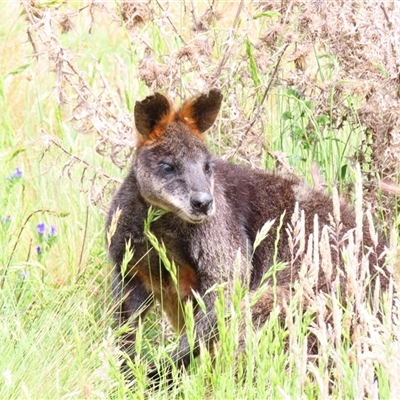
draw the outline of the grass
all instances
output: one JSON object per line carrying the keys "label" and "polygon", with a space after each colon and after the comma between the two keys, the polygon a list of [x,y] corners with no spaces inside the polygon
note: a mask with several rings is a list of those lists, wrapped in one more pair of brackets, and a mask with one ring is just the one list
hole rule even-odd
{"label": "grass", "polygon": [[[215,153],[233,160],[270,169],[280,166],[292,168],[311,182],[311,164],[315,161],[329,188],[339,182],[344,187],[355,182],[354,155],[367,141],[364,126],[338,116],[337,104],[345,103],[348,114],[355,116],[365,100],[347,94],[339,103],[335,89],[327,90],[328,106],[322,107],[315,88],[288,84],[288,79],[296,70],[289,56],[295,44],[285,49],[285,37],[281,36],[271,48],[261,48],[260,40],[280,19],[281,12],[261,12],[246,5],[238,12],[239,3],[220,3],[221,19],[201,17],[209,8],[206,3],[197,3],[193,11],[199,22],[201,18],[206,29],[193,31],[187,22],[189,13],[174,3],[164,5],[164,12],[156,2],[135,10],[145,22],[132,27],[122,24],[120,10],[111,2],[77,12],[87,2],[77,2],[64,5],[56,1],[22,7],[18,2],[0,3],[3,18],[0,24],[0,218],[0,398],[145,398],[271,398],[368,397],[395,398],[400,392],[395,374],[398,369],[398,339],[390,321],[379,322],[360,304],[360,324],[356,331],[350,331],[352,310],[342,306],[334,297],[327,299],[318,293],[311,300],[313,312],[299,313],[301,292],[307,290],[306,282],[299,283],[298,296],[288,306],[286,324],[282,325],[274,314],[262,329],[256,331],[249,326],[249,309],[239,307],[242,301],[249,303],[248,294],[238,288],[233,300],[230,320],[226,321],[224,305],[220,302],[217,307],[221,343],[212,358],[206,350],[183,375],[174,370],[172,388],[150,389],[146,381],[147,362],[159,363],[176,344],[176,339],[155,311],[139,329],[137,347],[144,355],[131,362],[135,381],[126,384],[119,370],[121,357],[116,344],[116,335],[111,329],[112,313],[109,295],[110,266],[106,259],[104,217],[113,189],[125,173],[134,144],[130,116],[134,102],[155,90],[161,90],[175,98],[185,98],[200,91],[212,81],[223,90],[225,100],[218,123],[209,134],[209,142]],[[316,86],[333,79],[342,61],[316,45],[311,56],[310,68],[315,70]],[[55,37],[47,36],[41,27],[30,24],[30,34],[40,56],[36,58],[26,34],[30,19],[47,10]],[[317,358],[310,360],[305,351],[311,331],[322,345]],[[246,328],[245,350],[237,362],[239,330],[244,320]],[[57,22],[68,8],[73,29],[62,33]],[[331,325],[324,323],[324,301],[330,301],[330,309],[335,318]],[[64,63],[60,62],[57,44],[64,48]],[[352,85],[344,80],[338,85],[344,92]],[[40,236],[36,226],[45,223],[46,231]],[[375,173],[376,169],[371,161],[362,165]],[[367,148],[366,155],[374,159],[374,148]],[[186,325],[192,321],[189,309]],[[383,207],[377,211],[387,217]],[[282,162],[277,152],[286,155]],[[57,64],[63,73],[55,73]],[[135,6],[127,4],[127,12]]]}

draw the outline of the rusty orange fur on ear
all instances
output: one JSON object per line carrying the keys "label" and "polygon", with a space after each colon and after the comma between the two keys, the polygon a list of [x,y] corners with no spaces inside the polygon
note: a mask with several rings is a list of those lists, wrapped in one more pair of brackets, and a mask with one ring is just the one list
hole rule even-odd
{"label": "rusty orange fur on ear", "polygon": [[181,107],[177,114],[177,119],[189,127],[189,128],[193,134],[203,139],[203,135],[198,128],[198,120],[196,117],[196,111],[194,105],[197,99],[196,98],[188,101]]}
{"label": "rusty orange fur on ear", "polygon": [[160,138],[165,131],[167,127],[175,118],[175,113],[169,99],[165,96],[159,93],[155,93],[154,95],[148,97],[142,101],[136,102],[134,112],[136,129],[139,134],[138,143],[139,146],[150,143]]}
{"label": "rusty orange fur on ear", "polygon": [[176,114],[169,99],[165,96],[159,93],[152,95],[141,101],[136,102],[134,111],[136,128],[139,134],[138,142],[138,146],[148,145],[159,139],[163,134],[167,128],[167,126],[175,120],[185,124],[193,134],[204,140],[204,134],[213,124],[218,114],[222,100],[222,95],[219,90],[213,89],[207,93],[202,94],[184,103],[180,110]]}
{"label": "rusty orange fur on ear", "polygon": [[220,109],[222,100],[222,95],[220,91],[216,89],[212,89],[207,93],[196,97],[184,103],[183,105],[177,114],[177,119],[186,124],[194,134],[200,137],[213,125]]}
{"label": "rusty orange fur on ear", "polygon": [[151,131],[147,136],[147,138],[141,143],[142,145],[149,144],[159,139],[164,133],[168,125],[173,121],[175,117],[175,112],[171,112],[166,115],[160,119]]}

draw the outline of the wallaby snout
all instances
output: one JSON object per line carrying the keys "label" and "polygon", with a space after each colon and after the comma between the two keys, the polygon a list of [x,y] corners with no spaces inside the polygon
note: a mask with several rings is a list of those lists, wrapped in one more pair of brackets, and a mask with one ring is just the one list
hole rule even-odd
{"label": "wallaby snout", "polygon": [[214,201],[213,197],[210,193],[206,192],[196,192],[191,195],[191,196],[190,200],[192,208],[194,211],[205,215],[206,216],[211,215],[214,211]]}

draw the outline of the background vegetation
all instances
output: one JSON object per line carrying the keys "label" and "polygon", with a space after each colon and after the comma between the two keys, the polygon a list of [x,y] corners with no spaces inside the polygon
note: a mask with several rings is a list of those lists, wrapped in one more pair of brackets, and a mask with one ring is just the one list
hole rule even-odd
{"label": "background vegetation", "polygon": [[[275,315],[261,331],[254,332],[247,326],[246,349],[241,363],[236,362],[238,332],[241,319],[237,308],[228,327],[220,305],[220,345],[213,362],[206,351],[197,364],[179,377],[175,370],[172,389],[147,387],[145,357],[139,358],[131,365],[136,379],[127,384],[119,372],[121,358],[111,326],[108,282],[110,271],[105,248],[104,216],[113,191],[126,172],[135,144],[132,111],[135,102],[158,89],[177,101],[217,86],[224,94],[223,110],[207,139],[214,152],[224,158],[253,167],[294,171],[316,186],[339,187],[341,196],[352,201],[358,163],[364,179],[358,178],[359,214],[368,209],[378,225],[397,245],[399,160],[400,56],[397,40],[400,28],[400,5],[390,1],[346,1],[182,2],[154,1],[21,1],[1,2],[0,43],[0,336],[0,398],[14,398],[237,398],[346,397],[395,398],[400,396],[398,326],[397,313],[379,322],[364,303],[362,282],[354,282],[353,308],[341,306],[334,296],[310,295],[310,310],[299,319],[297,299],[290,305],[283,328]],[[152,315],[140,334],[137,346],[145,348],[148,359],[158,361],[175,342],[167,327]],[[307,336],[312,332],[321,348],[315,357],[307,356]],[[327,323],[325,304],[334,318]],[[307,291],[306,281],[301,284],[298,295]],[[236,307],[242,295],[238,289]]]}

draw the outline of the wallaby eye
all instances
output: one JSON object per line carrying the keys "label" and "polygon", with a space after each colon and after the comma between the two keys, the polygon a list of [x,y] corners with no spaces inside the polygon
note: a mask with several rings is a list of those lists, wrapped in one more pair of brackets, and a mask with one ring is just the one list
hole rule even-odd
{"label": "wallaby eye", "polygon": [[169,174],[173,173],[175,170],[174,166],[170,164],[163,162],[159,164],[164,173]]}
{"label": "wallaby eye", "polygon": [[210,174],[212,170],[211,164],[207,162],[204,167],[204,169],[205,173]]}

